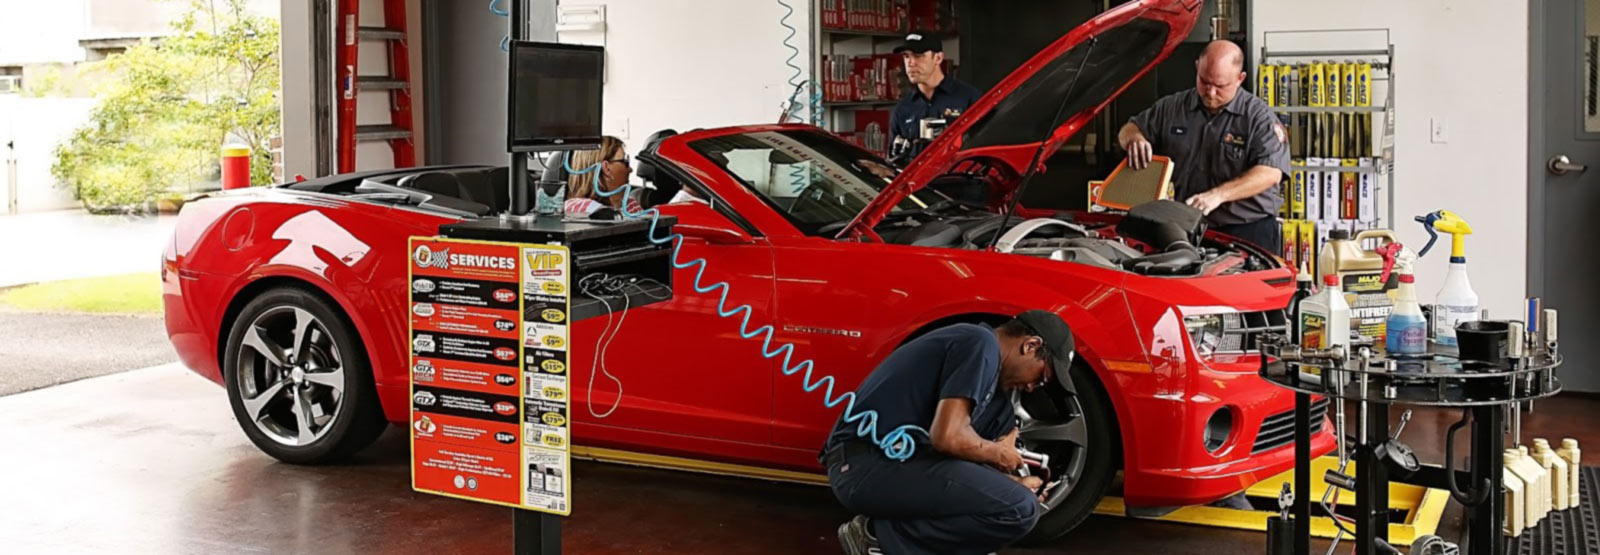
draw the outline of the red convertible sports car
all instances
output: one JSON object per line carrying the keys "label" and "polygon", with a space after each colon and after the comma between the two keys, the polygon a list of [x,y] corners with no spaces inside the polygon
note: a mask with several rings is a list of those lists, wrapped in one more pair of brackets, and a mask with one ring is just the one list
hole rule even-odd
{"label": "red convertible sports car", "polygon": [[[1144,0],[1111,10],[1066,34],[996,86],[900,173],[870,153],[808,125],[768,125],[692,131],[655,141],[637,156],[642,176],[692,192],[695,201],[657,205],[686,237],[679,259],[707,258],[706,279],[730,283],[729,306],[751,305],[753,325],[775,325],[775,344],[789,343],[847,392],[900,344],[926,331],[957,322],[997,323],[1028,308],[1058,312],[1075,330],[1078,362],[1046,387],[1014,398],[1027,447],[1050,455],[1052,480],[1035,538],[1058,537],[1086,517],[1122,472],[1122,497],[1132,513],[1216,501],[1292,466],[1292,397],[1257,378],[1254,333],[1283,325],[1281,309],[1293,291],[1292,271],[1270,252],[1151,214],[1082,214],[1008,206],[1030,164],[1065,141],[1189,34],[1200,0]],[[188,367],[225,387],[244,433],[268,454],[289,462],[316,463],[345,457],[367,446],[387,424],[409,419],[407,238],[436,235],[440,225],[502,212],[507,208],[507,168],[460,166],[377,171],[219,194],[185,206],[163,262],[165,313],[170,339]],[[695,294],[690,270],[678,270],[673,300],[631,311],[620,325],[597,317],[574,324],[574,338],[599,338],[608,327],[616,334],[602,358],[596,341],[576,341],[572,350],[574,454],[600,459],[808,481],[819,475],[818,450],[838,414],[738,332],[738,321],[716,315],[716,294]],[[1331,451],[1333,438],[1318,406],[1314,452]],[[416,189],[415,196],[374,192],[373,183]],[[960,201],[976,189],[990,202]]]}

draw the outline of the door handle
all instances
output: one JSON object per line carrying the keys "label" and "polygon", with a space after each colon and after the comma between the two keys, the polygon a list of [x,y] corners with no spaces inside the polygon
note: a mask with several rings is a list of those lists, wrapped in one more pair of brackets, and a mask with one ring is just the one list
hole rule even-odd
{"label": "door handle", "polygon": [[1586,166],[1581,164],[1573,164],[1566,155],[1557,155],[1549,159],[1547,167],[1550,173],[1557,175],[1563,175],[1572,172],[1577,172],[1581,173],[1586,170]]}

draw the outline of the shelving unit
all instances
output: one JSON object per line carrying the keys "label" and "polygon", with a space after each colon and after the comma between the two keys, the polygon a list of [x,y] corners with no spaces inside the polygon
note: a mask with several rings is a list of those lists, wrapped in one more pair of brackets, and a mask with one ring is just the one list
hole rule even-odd
{"label": "shelving unit", "polygon": [[[1311,262],[1332,229],[1362,230],[1392,228],[1397,225],[1394,214],[1394,129],[1395,51],[1388,29],[1343,29],[1303,31],[1265,31],[1254,74],[1255,93],[1268,99],[1285,124],[1291,144],[1291,172],[1284,187],[1284,257],[1294,263]],[[1330,69],[1336,69],[1341,82],[1335,87],[1325,82]],[[1316,75],[1323,82],[1312,87],[1308,75]],[[1348,69],[1356,69],[1357,79],[1345,79]],[[1271,84],[1264,81],[1269,67],[1274,71]],[[1325,97],[1336,90],[1339,98]],[[1364,87],[1359,77],[1366,75]]]}
{"label": "shelving unit", "polygon": [[[866,2],[855,0],[817,0],[812,2],[813,16],[813,80],[824,89],[818,125],[866,148],[887,157],[889,146],[889,114],[903,92],[910,87],[900,60],[891,53],[918,24],[912,21],[913,4],[937,3],[936,13],[940,15],[939,28],[944,41],[946,59],[952,69],[956,67],[960,44],[948,15],[952,0],[878,0]],[[827,10],[840,6],[883,10],[886,15],[880,22],[845,19],[843,24],[869,25],[873,23],[887,23],[895,29],[844,28],[837,16],[828,15]],[[875,68],[859,67],[853,59],[879,55]]]}

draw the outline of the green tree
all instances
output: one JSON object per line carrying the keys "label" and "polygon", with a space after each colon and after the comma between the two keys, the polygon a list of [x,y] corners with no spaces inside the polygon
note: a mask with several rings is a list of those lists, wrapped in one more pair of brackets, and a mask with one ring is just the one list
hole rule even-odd
{"label": "green tree", "polygon": [[173,34],[157,42],[144,42],[96,64],[92,70],[109,76],[95,92],[99,100],[87,123],[56,149],[53,172],[63,185],[71,188],[91,211],[147,210],[156,199],[216,175],[222,143],[229,140],[242,142],[251,148],[251,184],[268,184],[272,179],[269,140],[279,133],[279,23],[247,12],[245,0],[190,0],[190,9],[172,25]]}

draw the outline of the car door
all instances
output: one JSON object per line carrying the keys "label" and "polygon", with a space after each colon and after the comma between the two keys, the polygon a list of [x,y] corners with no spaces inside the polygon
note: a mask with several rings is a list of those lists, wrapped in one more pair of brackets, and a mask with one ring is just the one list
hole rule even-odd
{"label": "car door", "polygon": [[[725,442],[767,445],[770,440],[772,362],[760,355],[759,344],[740,337],[738,319],[718,315],[719,290],[710,294],[696,293],[692,286],[700,266],[674,269],[673,300],[609,317],[580,321],[572,353],[575,366],[573,408],[578,423]],[[748,305],[759,315],[773,310],[772,249],[766,238],[754,235],[708,205],[700,203],[661,206],[662,213],[678,217],[676,232],[684,236],[677,261],[707,260],[701,284],[728,283],[726,308]],[[623,442],[662,447],[659,440],[600,430],[600,438],[627,438]],[[704,443],[698,447],[678,446],[689,452],[705,452]],[[723,454],[739,451],[719,448]]]}

